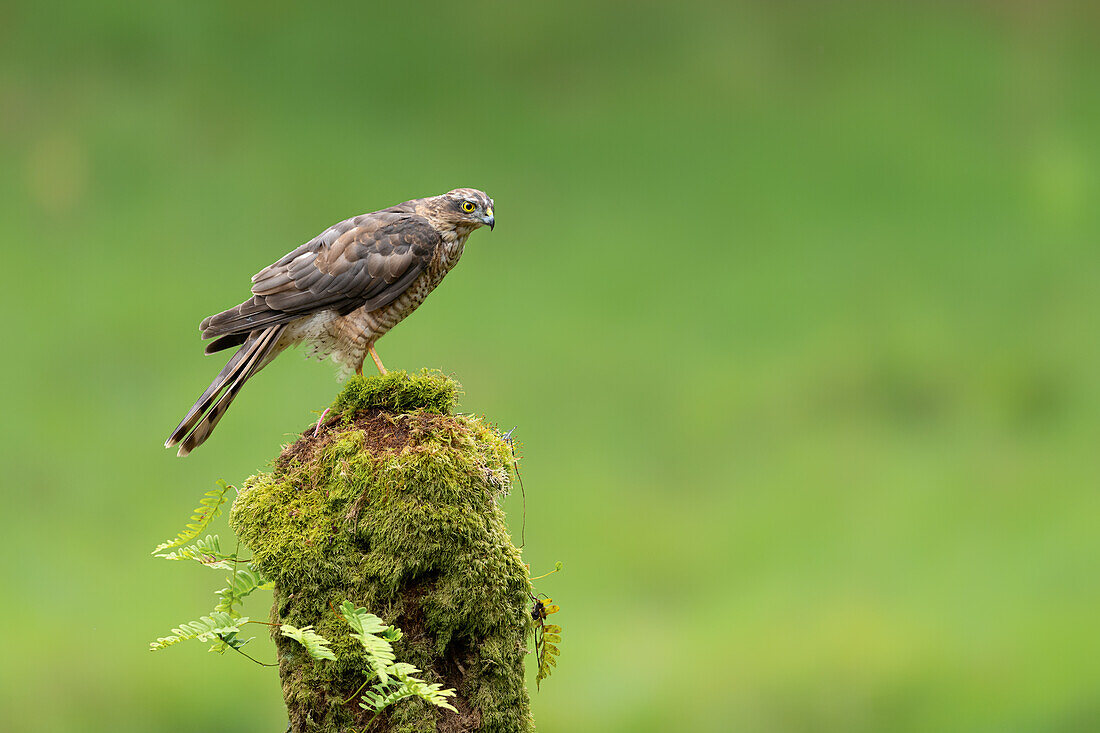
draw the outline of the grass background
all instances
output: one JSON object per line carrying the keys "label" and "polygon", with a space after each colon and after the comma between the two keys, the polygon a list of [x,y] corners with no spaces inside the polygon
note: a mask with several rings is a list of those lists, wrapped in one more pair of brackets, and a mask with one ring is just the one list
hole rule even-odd
{"label": "grass background", "polygon": [[[0,237],[5,327],[0,628],[0,728],[7,731],[282,731],[285,721],[276,673],[193,646],[150,655],[146,642],[212,606],[219,578],[202,569],[153,562],[147,550],[173,532],[217,477],[236,483],[259,468],[337,392],[331,368],[288,354],[249,384],[209,445],[180,461],[160,443],[221,364],[201,355],[197,321],[244,299],[251,274],[339,219],[417,196],[473,185],[496,197],[499,231],[475,234],[458,269],[419,311],[379,344],[390,368],[440,367],[465,383],[464,408],[519,430],[527,492],[525,556],[537,574],[564,560],[565,571],[538,583],[562,605],[562,664],[533,702],[541,731],[1089,730],[1100,726],[1097,446],[1100,424],[1099,214],[1100,14],[1088,3],[539,3],[471,2],[349,9],[345,4],[16,2],[0,5]],[[518,494],[506,504],[517,536],[522,513]]]}

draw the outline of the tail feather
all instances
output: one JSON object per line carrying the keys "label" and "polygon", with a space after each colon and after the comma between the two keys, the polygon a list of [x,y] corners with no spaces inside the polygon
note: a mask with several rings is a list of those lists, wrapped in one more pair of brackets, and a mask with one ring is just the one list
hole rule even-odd
{"label": "tail feather", "polygon": [[257,340],[253,340],[244,344],[230,359],[204,392],[193,405],[166,441],[165,447],[170,447],[180,442],[215,401],[228,384],[232,382],[239,373],[250,352],[257,344]]}
{"label": "tail feather", "polygon": [[249,339],[249,333],[242,333],[240,334],[232,334],[219,337],[212,342],[206,345],[204,353],[208,355],[216,352],[236,346],[239,346]]}
{"label": "tail feather", "polygon": [[187,455],[206,440],[239,392],[246,381],[266,365],[278,353],[275,349],[286,326],[275,326],[253,334],[246,340],[191,408],[180,423],[165,442],[165,448],[182,443],[178,452],[179,457]]}

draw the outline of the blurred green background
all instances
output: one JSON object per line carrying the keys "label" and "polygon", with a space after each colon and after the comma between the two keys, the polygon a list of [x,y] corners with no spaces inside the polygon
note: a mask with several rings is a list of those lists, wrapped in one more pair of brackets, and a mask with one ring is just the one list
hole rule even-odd
{"label": "blurred green background", "polygon": [[[148,557],[219,477],[237,483],[266,464],[338,391],[332,367],[287,354],[250,383],[209,444],[182,461],[160,443],[223,362],[202,356],[197,321],[244,299],[250,275],[337,220],[407,199],[472,185],[495,196],[500,232],[475,234],[456,273],[378,348],[390,368],[440,367],[465,383],[464,408],[519,430],[526,487],[526,558],[536,574],[563,560],[566,570],[537,584],[562,605],[562,663],[532,704],[541,731],[1071,731],[1100,729],[1097,441],[1100,436],[1100,176],[1100,13],[1089,3],[419,3],[386,10],[363,4],[7,2],[0,6],[0,244],[3,248],[4,383],[0,729],[7,731],[282,731],[285,722],[276,672],[193,645],[150,655],[148,641],[212,607],[220,575]],[[518,493],[506,502],[517,538],[522,517]]]}

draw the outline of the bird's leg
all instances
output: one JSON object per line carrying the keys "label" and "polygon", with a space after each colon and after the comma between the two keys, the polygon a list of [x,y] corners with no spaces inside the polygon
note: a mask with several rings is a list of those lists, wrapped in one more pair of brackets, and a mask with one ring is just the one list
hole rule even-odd
{"label": "bird's leg", "polygon": [[369,348],[369,352],[381,374],[384,375],[388,373],[386,369],[382,363],[372,344]]}
{"label": "bird's leg", "polygon": [[355,370],[357,375],[363,376],[363,365],[365,358],[365,354],[363,359],[362,357]]}

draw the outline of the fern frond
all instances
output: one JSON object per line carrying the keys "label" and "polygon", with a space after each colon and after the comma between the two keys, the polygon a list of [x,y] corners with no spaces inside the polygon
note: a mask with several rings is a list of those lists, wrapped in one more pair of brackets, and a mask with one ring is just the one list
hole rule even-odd
{"label": "fern frond", "polygon": [[[197,620],[185,623],[179,627],[172,629],[173,635],[158,638],[155,642],[150,642],[150,651],[156,651],[181,642],[193,639],[200,641],[225,640],[226,637],[233,637],[240,632],[240,626],[248,621],[248,617],[232,618],[225,612],[213,611],[210,616],[204,616]],[[239,642],[240,646],[245,642]]]}
{"label": "fern frond", "polygon": [[244,602],[242,600],[256,590],[265,590],[273,587],[273,583],[267,580],[257,568],[250,563],[246,568],[234,568],[235,573],[227,578],[228,586],[215,592],[221,599],[216,607],[215,611],[227,613],[231,616],[238,614],[234,607]]}
{"label": "fern frond", "polygon": [[414,666],[406,663],[394,663],[387,670],[392,678],[387,691],[387,684],[380,684],[377,689],[365,692],[361,698],[360,707],[378,712],[386,707],[409,697],[417,697],[433,705],[458,712],[446,699],[456,694],[454,689],[443,689],[441,684],[426,682],[412,675],[421,671]]}
{"label": "fern frond", "polygon": [[246,639],[241,639],[237,637],[237,632],[229,632],[231,633],[219,636],[208,649],[209,652],[223,654],[231,648],[236,649],[240,649],[256,637],[250,637]]}
{"label": "fern frond", "polygon": [[[557,663],[556,657],[561,653],[554,641],[560,642],[560,635],[549,635],[545,635],[541,644],[541,651],[538,662],[539,662],[538,671],[536,677],[536,685],[538,689],[542,679],[547,678],[552,672],[552,667],[556,667]],[[548,636],[553,636],[554,639],[545,638]]]}
{"label": "fern frond", "polygon": [[285,624],[280,627],[282,635],[295,640],[304,647],[313,659],[321,659],[336,660],[335,654],[328,647],[331,643],[325,638],[314,632],[312,625],[299,628]]}
{"label": "fern frond", "polygon": [[218,489],[207,491],[200,501],[200,505],[193,512],[190,522],[185,525],[185,529],[177,534],[177,537],[160,544],[152,551],[154,555],[164,550],[180,547],[198,537],[208,526],[213,519],[220,515],[222,505],[227,501],[229,488],[234,488],[222,480],[217,480]]}
{"label": "fern frond", "polygon": [[193,560],[207,567],[215,569],[233,570],[233,564],[226,561],[234,558],[221,552],[220,543],[218,535],[208,535],[205,539],[198,539],[195,543],[167,553],[157,553],[156,556],[167,560]]}
{"label": "fern frond", "polygon": [[442,684],[436,683],[428,683],[411,675],[421,672],[415,666],[405,663],[397,663],[391,666],[390,671],[401,683],[402,687],[409,693],[433,705],[457,712],[456,708],[447,702],[446,698],[455,696],[456,692],[454,689],[443,689]]}
{"label": "fern frond", "polygon": [[[538,624],[535,633],[535,642],[538,667],[536,678],[536,687],[540,688],[541,680],[549,676],[557,663],[556,657],[560,655],[561,628],[558,624],[545,624],[545,617],[561,610],[555,605],[549,605],[543,606],[541,602],[536,602],[536,609],[539,609]],[[544,602],[549,603],[551,599],[547,598]]]}
{"label": "fern frond", "polygon": [[367,654],[368,660],[373,670],[383,685],[388,684],[390,675],[389,667],[394,663],[395,657],[391,643],[401,638],[401,632],[397,629],[387,625],[377,616],[368,612],[366,608],[357,608],[347,600],[340,607],[342,616],[354,631],[353,636],[359,640]]}
{"label": "fern frond", "polygon": [[[215,592],[221,598],[214,611],[224,613],[231,617],[236,617],[240,615],[236,607],[242,603],[245,597],[257,590],[263,590],[271,588],[274,584],[266,579],[254,565],[250,564],[246,569],[233,564],[233,574],[227,577],[227,587]],[[208,650],[221,654],[225,653],[230,647],[239,648],[252,639],[240,641],[233,638],[219,638]]]}

